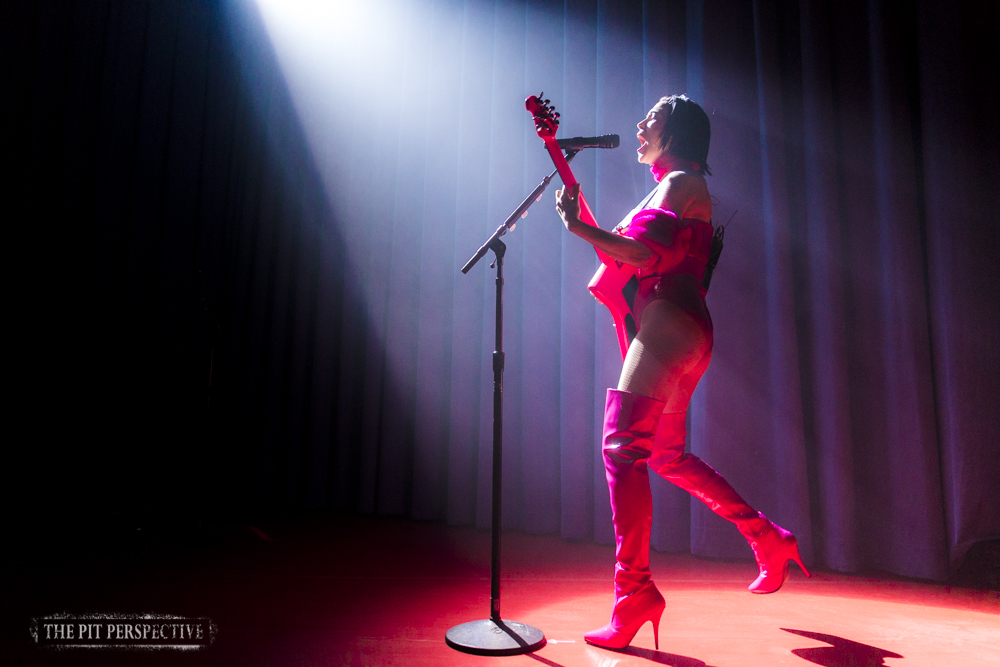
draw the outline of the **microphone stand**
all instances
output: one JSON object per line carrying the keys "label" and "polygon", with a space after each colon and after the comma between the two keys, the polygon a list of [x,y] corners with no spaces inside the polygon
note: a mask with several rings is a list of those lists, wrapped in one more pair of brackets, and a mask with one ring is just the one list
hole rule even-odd
{"label": "microphone stand", "polygon": [[[490,250],[495,242],[516,224],[517,220],[525,215],[527,210],[534,202],[538,200],[553,178],[557,175],[558,171],[554,170],[550,175],[546,176],[510,215],[505,221],[479,249],[475,255],[466,263],[461,270],[464,275]],[[572,161],[580,149],[566,150],[566,157],[567,163]]]}
{"label": "microphone stand", "polygon": [[[491,589],[490,618],[463,623],[452,627],[446,634],[446,643],[454,649],[468,653],[497,656],[514,655],[532,652],[544,646],[546,641],[542,631],[532,626],[512,621],[503,621],[500,616],[500,549],[502,470],[502,396],[505,359],[502,347],[503,329],[503,262],[506,246],[500,239],[516,222],[542,194],[558,171],[554,171],[540,183],[481,247],[462,269],[465,274],[491,249],[495,254],[495,259],[491,266],[497,269],[496,285],[495,348],[492,357],[494,383],[493,406]],[[566,152],[567,162],[576,156],[577,149]]]}

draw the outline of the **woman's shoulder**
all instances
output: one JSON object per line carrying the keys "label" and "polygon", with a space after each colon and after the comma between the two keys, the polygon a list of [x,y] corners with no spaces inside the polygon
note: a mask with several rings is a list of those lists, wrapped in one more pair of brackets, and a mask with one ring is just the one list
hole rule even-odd
{"label": "woman's shoulder", "polygon": [[684,171],[675,171],[666,175],[660,182],[658,189],[665,194],[669,193],[674,194],[697,196],[703,194],[707,197],[708,193],[707,183],[703,175]]}
{"label": "woman's shoulder", "polygon": [[650,208],[660,208],[674,212],[680,218],[703,218],[707,220],[711,220],[710,197],[704,177],[698,174],[682,171],[676,171],[668,174],[661,180],[653,197],[649,204]]}

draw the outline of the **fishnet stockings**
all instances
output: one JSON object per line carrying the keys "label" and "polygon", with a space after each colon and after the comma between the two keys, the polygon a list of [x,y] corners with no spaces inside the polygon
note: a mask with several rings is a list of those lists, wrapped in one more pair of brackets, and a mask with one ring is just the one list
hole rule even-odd
{"label": "fishnet stockings", "polygon": [[686,412],[693,392],[710,361],[713,343],[713,336],[711,320],[703,303],[701,313],[690,314],[667,299],[651,301],[643,310],[638,334],[628,350],[617,389],[635,393],[665,402],[664,413]]}

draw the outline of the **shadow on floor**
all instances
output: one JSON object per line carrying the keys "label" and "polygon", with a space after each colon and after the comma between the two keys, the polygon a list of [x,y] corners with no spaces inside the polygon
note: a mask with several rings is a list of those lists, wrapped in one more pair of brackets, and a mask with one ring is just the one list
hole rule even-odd
{"label": "shadow on floor", "polygon": [[551,660],[537,655],[533,653],[527,653],[527,657],[531,658],[549,667],[564,667],[564,666]]}
{"label": "shadow on floor", "polygon": [[903,658],[904,656],[887,650],[831,635],[807,631],[782,628],[784,631],[831,644],[831,647],[821,647],[794,649],[790,652],[805,660],[826,667],[881,667],[885,665],[884,658]]}
{"label": "shadow on floor", "polygon": [[669,665],[673,667],[707,667],[706,663],[700,660],[694,658],[648,649],[629,646],[619,652],[643,658],[657,664]]}

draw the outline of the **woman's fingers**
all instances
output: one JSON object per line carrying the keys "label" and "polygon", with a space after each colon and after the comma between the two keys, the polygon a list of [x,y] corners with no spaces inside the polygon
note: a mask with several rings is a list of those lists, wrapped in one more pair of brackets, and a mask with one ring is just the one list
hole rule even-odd
{"label": "woman's fingers", "polygon": [[568,188],[564,188],[555,192],[556,200],[556,208],[557,212],[563,219],[564,224],[569,228],[572,223],[578,218],[579,210],[578,198],[580,191],[580,184],[577,183]]}
{"label": "woman's fingers", "polygon": [[580,184],[578,183],[568,188],[561,189],[555,191],[555,195],[557,203],[568,202],[573,202],[578,198],[580,190]]}
{"label": "woman's fingers", "polygon": [[576,183],[572,187],[556,190],[555,195],[557,200],[563,199],[564,195],[569,200],[574,200],[578,198],[580,190],[580,183]]}

